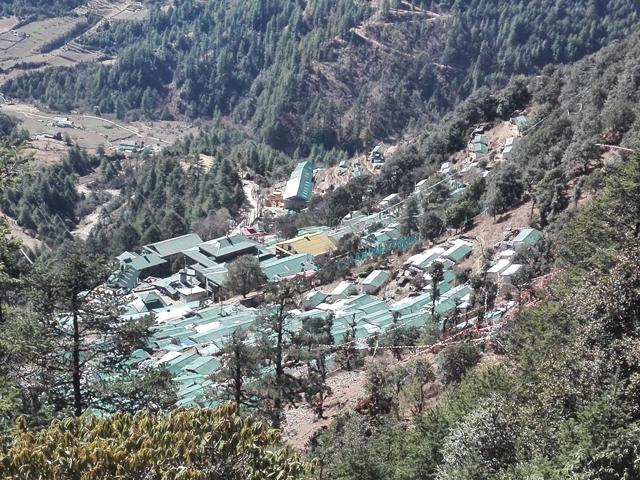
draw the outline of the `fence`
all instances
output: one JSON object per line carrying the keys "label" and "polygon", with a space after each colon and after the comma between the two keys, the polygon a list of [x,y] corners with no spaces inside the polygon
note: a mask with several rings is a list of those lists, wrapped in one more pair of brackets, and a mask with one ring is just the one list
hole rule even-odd
{"label": "fence", "polygon": [[398,250],[405,250],[420,240],[418,236],[410,236],[408,237],[403,237],[380,244],[380,245],[356,252],[351,258],[357,264],[362,263],[374,256],[380,256]]}

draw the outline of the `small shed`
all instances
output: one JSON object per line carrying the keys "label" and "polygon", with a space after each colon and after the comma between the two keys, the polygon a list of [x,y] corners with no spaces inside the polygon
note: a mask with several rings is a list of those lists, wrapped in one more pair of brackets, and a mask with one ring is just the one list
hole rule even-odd
{"label": "small shed", "polygon": [[451,163],[449,162],[443,162],[440,167],[439,172],[442,175],[446,175],[450,173],[452,168]]}
{"label": "small shed", "polygon": [[526,229],[521,229],[517,236],[513,240],[512,242],[514,250],[520,251],[526,248],[535,245],[539,241],[542,236],[541,232],[539,230],[531,228],[524,228]]}
{"label": "small shed", "polygon": [[334,302],[337,300],[343,299],[349,296],[357,293],[356,285],[352,282],[346,281],[342,281],[335,287],[329,295],[329,301]]}
{"label": "small shed", "polygon": [[466,257],[472,252],[472,246],[468,243],[462,240],[458,240],[453,243],[453,245],[442,254],[443,257],[448,259],[455,263],[458,263]]}
{"label": "small shed", "polygon": [[462,186],[455,189],[449,193],[449,197],[452,198],[457,198],[463,195],[466,189],[466,187],[464,186]]}
{"label": "small shed", "polygon": [[380,201],[379,206],[381,209],[385,209],[399,203],[400,199],[400,197],[398,193],[393,193],[384,198]]}
{"label": "small shed", "polygon": [[509,258],[501,258],[490,268],[487,271],[487,278],[495,282],[499,280],[501,273],[511,265],[511,262]]}
{"label": "small shed", "polygon": [[528,125],[528,118],[523,115],[519,115],[511,119],[511,123],[513,123],[517,128],[519,133],[522,134],[526,129]]}
{"label": "small shed", "polygon": [[500,282],[505,284],[512,285],[514,276],[524,267],[520,264],[513,264],[506,268],[500,275]]}
{"label": "small shed", "polygon": [[362,285],[362,289],[364,293],[369,294],[373,294],[377,293],[384,284],[388,281],[389,277],[389,272],[382,270],[374,270],[363,280]]}
{"label": "small shed", "polygon": [[309,310],[313,309],[325,301],[329,295],[329,294],[323,292],[317,291],[311,291],[306,294],[302,302],[302,306],[305,310]]}

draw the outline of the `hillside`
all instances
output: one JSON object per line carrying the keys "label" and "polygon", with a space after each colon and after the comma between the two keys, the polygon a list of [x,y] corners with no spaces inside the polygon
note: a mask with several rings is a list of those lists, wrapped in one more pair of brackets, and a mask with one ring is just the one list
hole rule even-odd
{"label": "hillside", "polygon": [[143,478],[329,480],[637,480],[640,476],[640,61],[639,3],[629,0],[466,0],[208,0],[126,2],[122,0],[58,1],[49,14],[32,0],[8,2],[0,20],[0,141],[0,478],[138,479]]}
{"label": "hillside", "polygon": [[33,17],[53,17],[67,13],[77,7],[86,3],[89,0],[52,0],[45,3],[39,2],[34,2],[30,0],[5,0],[0,5],[0,16],[9,16],[13,15],[24,18]]}
{"label": "hillside", "polygon": [[[148,118],[198,118],[227,117],[238,125],[251,125],[257,139],[292,153],[297,146],[305,156],[315,144],[330,150],[335,145],[353,152],[374,139],[392,139],[411,127],[435,120],[479,86],[502,86],[514,74],[536,72],[548,64],[574,61],[631,32],[640,7],[630,0],[598,1],[585,10],[577,2],[563,1],[550,10],[544,2],[510,2],[506,9],[503,2],[388,2],[381,8],[370,2],[343,0],[334,4],[316,0],[301,4],[286,2],[181,2],[177,8],[154,10],[146,21],[134,24],[115,20],[81,41],[83,47],[118,56],[115,65],[87,64],[80,69],[59,68],[31,74],[8,82],[3,88],[5,95],[36,102],[61,111],[99,108],[101,113]],[[225,26],[233,25],[232,35]]]}

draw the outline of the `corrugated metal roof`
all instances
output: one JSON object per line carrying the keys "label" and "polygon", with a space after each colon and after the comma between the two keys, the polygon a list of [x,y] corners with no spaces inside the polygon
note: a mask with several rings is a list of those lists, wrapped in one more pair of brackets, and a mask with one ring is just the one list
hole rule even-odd
{"label": "corrugated metal roof", "polygon": [[312,263],[312,256],[308,254],[297,254],[282,258],[269,259],[260,263],[260,267],[270,281],[278,277],[282,278],[310,271],[317,271],[317,266]]}
{"label": "corrugated metal roof", "polygon": [[196,359],[185,367],[184,370],[194,372],[203,375],[209,375],[220,368],[221,362],[217,359],[213,357],[207,356],[203,356]]}
{"label": "corrugated metal roof", "polygon": [[374,270],[363,280],[362,285],[369,285],[380,288],[386,281],[389,277],[389,273],[387,271],[379,270]]}
{"label": "corrugated metal roof", "polygon": [[535,244],[541,237],[541,232],[535,229],[529,228],[520,230],[518,235],[514,238],[513,242],[522,242],[531,245]]}
{"label": "corrugated metal roof", "polygon": [[322,255],[334,251],[337,247],[324,232],[320,232],[301,236],[282,242],[277,243],[275,247],[287,252],[292,252],[300,254],[304,253],[314,255]]}
{"label": "corrugated metal roof", "polygon": [[308,293],[305,297],[305,302],[313,307],[318,305],[325,301],[329,294],[323,292],[317,291],[313,291]]}
{"label": "corrugated metal roof", "polygon": [[118,286],[127,290],[133,289],[136,285],[139,279],[140,271],[134,268],[129,265],[125,265],[123,269],[119,269],[112,273],[109,278],[108,281],[109,284]]}
{"label": "corrugated metal roof", "polygon": [[[345,301],[344,305],[353,308],[358,308],[378,301],[378,299],[366,294],[362,294],[355,297],[349,299]],[[344,283],[343,281],[344,285],[350,284],[348,285],[354,285],[348,282]]]}
{"label": "corrugated metal roof", "polygon": [[283,200],[298,198],[307,201],[311,198],[313,187],[313,165],[309,160],[298,164],[292,173],[283,193]]}
{"label": "corrugated metal roof", "polygon": [[487,270],[487,273],[498,274],[508,267],[511,263],[510,259],[506,258],[501,258],[497,263]]}
{"label": "corrugated metal roof", "polygon": [[470,294],[472,290],[470,286],[466,284],[462,284],[464,285],[459,285],[453,288],[447,292],[442,294],[442,299],[448,299],[459,300]]}
{"label": "corrugated metal roof", "polygon": [[501,273],[501,276],[509,276],[514,274],[518,272],[523,266],[524,265],[518,264],[512,264],[505,270]]}
{"label": "corrugated metal roof", "polygon": [[190,233],[185,235],[162,241],[151,244],[143,247],[149,251],[157,253],[161,257],[165,258],[182,252],[182,251],[194,247],[203,242],[197,233]]}
{"label": "corrugated metal roof", "polygon": [[481,143],[474,143],[473,146],[473,150],[471,150],[475,153],[487,153],[488,151],[487,147],[485,144]]}
{"label": "corrugated metal roof", "polygon": [[345,281],[341,281],[332,291],[329,295],[333,297],[336,296],[346,296],[352,293],[356,293],[356,287],[353,282]]}
{"label": "corrugated metal roof", "polygon": [[259,243],[252,240],[241,234],[235,234],[222,237],[198,244],[197,248],[206,256],[212,257],[213,260],[219,263],[221,259],[238,256],[242,254],[254,251],[262,252],[263,248]]}
{"label": "corrugated metal roof", "polygon": [[442,254],[446,251],[443,247],[434,247],[421,253],[412,256],[405,262],[414,266],[422,269],[427,268],[430,264],[439,259]]}
{"label": "corrugated metal roof", "polygon": [[404,315],[415,312],[431,302],[431,293],[424,293],[417,296],[404,298],[390,305],[390,310],[399,312],[402,315]]}
{"label": "corrugated metal roof", "polygon": [[441,255],[448,258],[456,263],[457,263],[468,255],[472,250],[472,246],[465,242],[458,241]]}
{"label": "corrugated metal roof", "polygon": [[188,249],[183,251],[184,255],[194,261],[201,266],[207,268],[217,265],[214,261],[201,252],[197,247],[192,249]]}

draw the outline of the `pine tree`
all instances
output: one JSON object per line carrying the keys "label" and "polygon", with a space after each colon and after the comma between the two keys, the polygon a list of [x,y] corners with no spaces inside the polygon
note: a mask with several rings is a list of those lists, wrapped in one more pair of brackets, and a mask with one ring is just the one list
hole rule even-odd
{"label": "pine tree", "polygon": [[410,236],[419,231],[419,225],[418,220],[419,210],[417,201],[414,197],[410,197],[406,202],[404,212],[400,222],[400,231],[402,235],[406,236]]}
{"label": "pine tree", "polygon": [[228,267],[225,279],[225,288],[232,293],[241,295],[244,297],[252,291],[258,290],[266,283],[267,278],[263,272],[256,257],[252,255],[243,255],[234,260]]}
{"label": "pine tree", "polygon": [[301,286],[294,282],[284,282],[279,284],[270,285],[266,292],[267,300],[271,303],[271,307],[265,310],[256,322],[255,328],[261,351],[261,357],[266,361],[270,371],[264,374],[260,383],[266,403],[264,407],[274,428],[280,428],[283,418],[283,410],[287,404],[296,405],[300,398],[303,388],[301,380],[287,371],[287,356],[293,345],[295,334],[290,324],[291,317],[290,310],[297,305]]}
{"label": "pine tree", "polygon": [[214,381],[218,384],[216,396],[224,400],[233,400],[237,406],[238,411],[245,407],[256,408],[255,393],[246,385],[258,377],[261,361],[260,350],[248,342],[247,332],[238,329],[233,332],[225,342],[220,351],[223,361],[223,365],[213,376]]}
{"label": "pine tree", "polygon": [[[58,257],[47,263],[37,263],[30,277],[34,329],[39,332],[40,338],[28,376],[27,388],[42,386],[50,404],[57,410],[71,410],[76,417],[91,408],[116,412],[120,407],[137,408],[172,404],[170,377],[156,377],[154,381],[148,383],[149,391],[133,391],[124,385],[144,384],[146,372],[136,372],[125,363],[133,350],[146,348],[144,339],[149,336],[149,320],[130,322],[122,321],[120,314],[120,300],[102,287],[110,272],[109,264],[101,257],[91,254],[80,243],[64,245]],[[130,398],[124,398],[116,393],[128,391],[135,394]],[[97,379],[94,372],[100,372]],[[169,393],[165,398],[165,390]]]}
{"label": "pine tree", "polygon": [[429,275],[431,279],[431,288],[432,286],[431,295],[432,302],[431,311],[431,318],[434,319],[435,313],[436,303],[440,296],[440,291],[439,286],[440,282],[444,279],[444,267],[442,263],[437,261],[430,266],[429,271]]}

